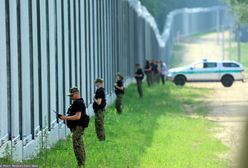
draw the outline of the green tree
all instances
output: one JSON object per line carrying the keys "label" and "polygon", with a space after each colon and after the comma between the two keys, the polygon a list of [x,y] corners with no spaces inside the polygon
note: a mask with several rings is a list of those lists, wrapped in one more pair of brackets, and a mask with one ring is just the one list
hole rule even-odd
{"label": "green tree", "polygon": [[248,0],[226,0],[227,3],[231,6],[233,10],[236,15],[237,20],[242,23],[246,23],[247,25],[248,21]]}

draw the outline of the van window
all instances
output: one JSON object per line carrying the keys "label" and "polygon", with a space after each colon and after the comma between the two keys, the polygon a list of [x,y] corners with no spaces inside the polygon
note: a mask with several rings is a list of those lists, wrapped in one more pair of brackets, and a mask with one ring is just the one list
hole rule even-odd
{"label": "van window", "polygon": [[234,63],[223,63],[223,67],[228,67],[233,68],[240,67],[238,64]]}
{"label": "van window", "polygon": [[204,64],[204,68],[216,68],[217,67],[217,63],[211,62],[207,62],[205,63]]}

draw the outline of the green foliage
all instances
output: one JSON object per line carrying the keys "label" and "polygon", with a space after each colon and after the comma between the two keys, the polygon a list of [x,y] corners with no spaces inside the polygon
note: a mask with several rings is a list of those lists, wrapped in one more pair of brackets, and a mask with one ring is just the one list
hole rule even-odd
{"label": "green foliage", "polygon": [[[215,125],[202,117],[194,119],[186,115],[184,104],[194,106],[199,115],[206,113],[206,109],[201,108],[199,105],[204,105],[197,98],[202,97],[212,92],[206,89],[202,89],[187,87],[177,87],[173,84],[168,82],[165,86],[156,86],[149,88],[144,84],[144,91],[145,95],[143,99],[138,98],[135,85],[128,86],[124,99],[124,111],[122,115],[118,115],[115,111],[114,107],[112,106],[106,110],[105,122],[106,138],[106,142],[99,142],[96,136],[94,126],[94,119],[91,119],[89,127],[85,132],[84,136],[84,140],[86,151],[86,167],[91,168],[95,168],[99,167],[106,168],[125,168],[129,167],[156,168],[160,167],[179,168],[195,167],[200,168],[226,168],[227,162],[217,156],[227,151],[226,147],[213,136],[211,131]],[[72,148],[71,136],[66,139],[59,141],[47,154],[47,167],[60,168],[76,167],[76,162]],[[25,162],[27,164],[38,164],[42,167],[44,155]]]}
{"label": "green foliage", "polygon": [[2,158],[0,158],[0,167],[2,163],[3,164],[11,164],[15,162],[12,160],[12,150],[11,152],[12,148],[11,150],[11,145],[9,144],[8,143],[4,149],[4,157]]}
{"label": "green foliage", "polygon": [[229,5],[230,5],[236,16],[237,21],[241,23],[246,23],[247,25],[248,21],[248,0],[222,0],[225,2]]}

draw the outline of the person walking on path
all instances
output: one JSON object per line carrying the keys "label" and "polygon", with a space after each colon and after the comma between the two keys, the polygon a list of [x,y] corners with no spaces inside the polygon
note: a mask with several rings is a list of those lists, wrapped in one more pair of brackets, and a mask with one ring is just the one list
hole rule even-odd
{"label": "person walking on path", "polygon": [[140,64],[136,64],[136,69],[135,76],[137,84],[137,87],[138,93],[141,99],[143,96],[142,81],[144,77],[144,74],[142,68],[141,69]]}
{"label": "person walking on path", "polygon": [[68,116],[63,116],[65,115],[58,114],[58,116],[61,120],[65,120],[72,133],[72,138],[74,153],[77,160],[78,167],[84,167],[85,165],[85,151],[84,147],[83,138],[84,129],[89,126],[88,125],[89,121],[89,116],[87,116],[86,111],[86,107],[84,101],[80,96],[80,93],[78,88],[77,87],[73,87],[72,89],[71,87],[69,94],[68,94],[73,102],[69,108],[68,109],[68,113],[67,111]]}
{"label": "person walking on path", "polygon": [[148,86],[151,86],[152,84],[152,69],[151,62],[147,60],[146,63],[144,70],[146,75],[147,82]]}
{"label": "person walking on path", "polygon": [[114,86],[115,88],[116,99],[115,106],[117,113],[120,114],[122,113],[122,99],[124,92],[123,77],[120,73],[117,73],[116,78],[116,82]]}
{"label": "person walking on path", "polygon": [[97,89],[95,93],[93,107],[95,115],[95,127],[97,136],[100,142],[101,141],[105,141],[104,121],[104,110],[106,105],[106,101],[105,90],[103,87],[103,80],[98,78],[98,79],[95,80],[95,84]]}
{"label": "person walking on path", "polygon": [[168,70],[167,66],[165,62],[161,61],[161,79],[163,86],[165,83],[165,79],[167,76]]}

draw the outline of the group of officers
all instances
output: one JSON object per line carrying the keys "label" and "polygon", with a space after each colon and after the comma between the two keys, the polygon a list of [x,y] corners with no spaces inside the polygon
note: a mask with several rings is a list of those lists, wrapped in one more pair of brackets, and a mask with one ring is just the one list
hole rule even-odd
{"label": "group of officers", "polygon": [[136,64],[136,68],[135,77],[136,79],[138,93],[141,99],[143,96],[142,82],[144,78],[144,73],[146,76],[147,83],[149,87],[155,84],[159,84],[161,80],[163,85],[165,84],[166,77],[168,72],[168,68],[165,62],[161,61],[151,60],[146,60],[146,64],[143,71],[140,65],[141,64]]}
{"label": "group of officers", "polygon": [[[62,120],[65,120],[68,126],[72,133],[73,150],[76,158],[78,167],[85,167],[85,153],[83,139],[82,137],[84,132],[84,129],[88,127],[89,117],[86,113],[86,106],[84,102],[83,98],[81,98],[79,89],[76,87],[72,87],[74,88],[70,88],[68,96],[72,99],[72,103],[68,109],[67,115],[61,115],[57,116]],[[147,61],[143,71],[140,64],[136,64],[136,68],[135,77],[137,84],[138,95],[142,98],[143,96],[142,82],[144,78],[144,74],[146,74],[147,82],[148,86],[152,86],[154,83],[158,83],[161,78],[163,85],[165,82],[165,78],[167,71],[167,67],[165,63],[161,61]],[[106,104],[106,96],[104,87],[103,83],[105,82],[99,78],[95,80],[96,89],[95,94],[93,100],[93,107],[95,115],[95,127],[97,138],[101,141],[105,141],[104,120],[104,112]],[[116,96],[115,107],[118,114],[122,114],[122,99],[125,90],[123,81],[123,77],[120,73],[116,73],[116,81],[114,85],[115,92]]]}
{"label": "group of officers", "polygon": [[[86,113],[86,106],[83,99],[80,95],[80,90],[76,87],[72,87],[74,88],[70,88],[68,96],[72,99],[72,103],[68,109],[67,115],[58,114],[58,116],[61,120],[65,120],[68,127],[71,130],[72,134],[73,149],[77,162],[78,167],[84,167],[85,163],[85,151],[84,147],[83,138],[84,129],[88,127],[89,117]],[[93,100],[93,108],[95,115],[95,127],[97,138],[101,141],[105,141],[104,120],[104,112],[106,104],[106,97],[105,90],[103,85],[104,81],[99,78],[95,80],[96,89],[95,94]],[[124,91],[123,77],[119,72],[116,76],[116,82],[114,86],[116,95],[116,109],[118,114],[122,114],[122,98]]]}

